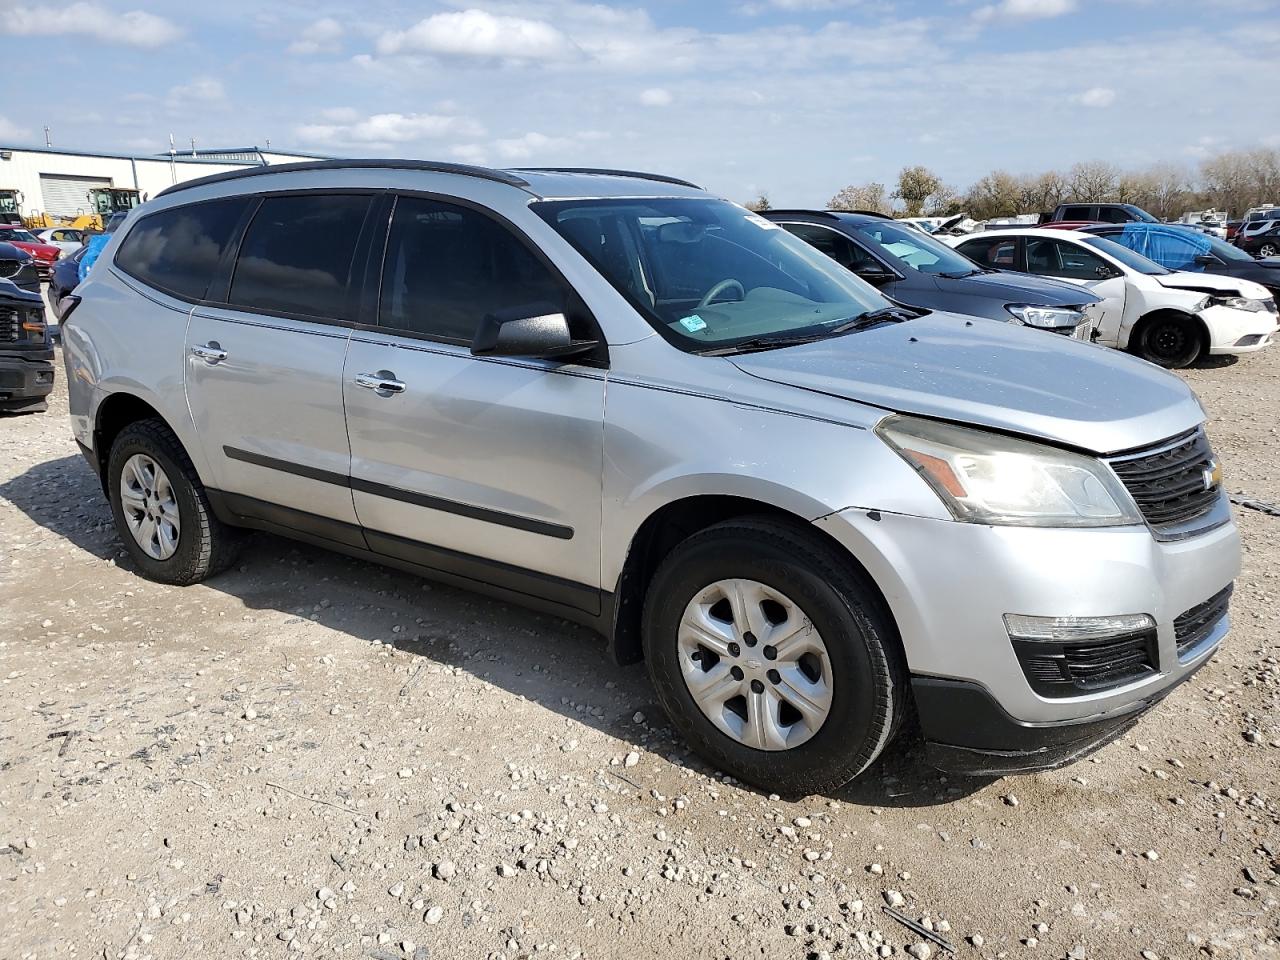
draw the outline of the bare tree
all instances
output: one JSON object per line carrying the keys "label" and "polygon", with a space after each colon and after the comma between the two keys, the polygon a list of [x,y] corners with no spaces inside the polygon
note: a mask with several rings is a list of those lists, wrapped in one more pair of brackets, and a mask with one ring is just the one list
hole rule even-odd
{"label": "bare tree", "polygon": [[850,185],[843,188],[827,202],[828,208],[834,210],[864,210],[887,214],[892,212],[892,205],[884,183],[872,182],[864,185]]}
{"label": "bare tree", "polygon": [[1022,212],[1022,186],[1017,177],[1005,171],[998,170],[981,178],[970,188],[965,197],[965,203],[970,216],[979,219],[989,219],[1016,215]]}
{"label": "bare tree", "polygon": [[1069,173],[1070,191],[1070,200],[1076,202],[1100,202],[1113,200],[1118,190],[1120,171],[1115,165],[1104,161],[1088,161],[1074,164]]}
{"label": "bare tree", "polygon": [[910,167],[905,167],[900,171],[897,187],[892,196],[903,201],[906,216],[915,217],[920,216],[929,200],[942,186],[940,178],[925,167],[919,165]]}
{"label": "bare tree", "polygon": [[962,199],[954,188],[941,182],[925,203],[924,213],[929,216],[952,216],[962,211]]}
{"label": "bare tree", "polygon": [[755,199],[745,204],[746,209],[759,213],[771,209],[771,205],[767,191],[761,191]]}

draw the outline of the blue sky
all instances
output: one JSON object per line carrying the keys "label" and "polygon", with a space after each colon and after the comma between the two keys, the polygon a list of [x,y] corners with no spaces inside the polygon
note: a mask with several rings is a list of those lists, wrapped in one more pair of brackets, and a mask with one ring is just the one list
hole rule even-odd
{"label": "blue sky", "polygon": [[194,136],[200,146],[264,145],[340,155],[428,157],[500,165],[605,165],[684,175],[739,201],[766,189],[776,205],[819,205],[847,183],[894,179],[902,165],[924,163],[958,188],[996,167],[1024,173],[1094,158],[1131,166],[1170,161],[1192,165],[1207,152],[1260,145],[1280,146],[1280,98],[1273,87],[1280,40],[1280,0],[656,0],[614,4],[543,0],[459,0],[452,2],[228,0],[202,5],[116,0],[53,3],[0,1],[0,31],[32,68],[10,78],[18,94],[0,105],[0,142],[41,144],[46,123],[58,147],[156,152]]}

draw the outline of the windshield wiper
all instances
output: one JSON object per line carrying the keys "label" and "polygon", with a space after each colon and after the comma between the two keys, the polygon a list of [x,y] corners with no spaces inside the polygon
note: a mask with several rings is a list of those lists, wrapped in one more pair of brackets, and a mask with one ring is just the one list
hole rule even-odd
{"label": "windshield wiper", "polygon": [[829,334],[825,332],[817,334],[789,336],[756,337],[727,346],[696,351],[699,355],[712,356],[719,356],[760,351],[814,342],[826,338]]}
{"label": "windshield wiper", "polygon": [[855,331],[888,322],[904,322],[914,317],[901,307],[893,306],[863,313],[829,329],[828,333],[835,334]]}
{"label": "windshield wiper", "polygon": [[960,279],[987,272],[996,272],[994,271],[987,271],[981,268],[976,268],[970,271],[962,272],[956,271],[939,273],[938,276],[948,279]]}

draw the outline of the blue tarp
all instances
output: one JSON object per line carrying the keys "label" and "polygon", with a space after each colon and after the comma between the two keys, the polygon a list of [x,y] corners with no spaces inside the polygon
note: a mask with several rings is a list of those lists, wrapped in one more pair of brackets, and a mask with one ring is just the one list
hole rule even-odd
{"label": "blue tarp", "polygon": [[1203,267],[1195,262],[1197,256],[1210,253],[1212,249],[1211,239],[1207,235],[1188,228],[1138,222],[1125,223],[1120,235],[1111,234],[1108,238],[1172,270],[1203,271]]}
{"label": "blue tarp", "polygon": [[105,246],[111,238],[110,234],[91,234],[86,243],[88,249],[78,265],[78,281],[83,283],[91,268]]}

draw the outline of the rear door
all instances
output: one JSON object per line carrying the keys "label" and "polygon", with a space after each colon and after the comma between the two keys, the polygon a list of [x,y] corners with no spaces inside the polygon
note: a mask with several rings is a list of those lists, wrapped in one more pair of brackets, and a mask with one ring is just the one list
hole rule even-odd
{"label": "rear door", "polygon": [[342,392],[343,364],[359,295],[357,251],[368,242],[366,228],[372,197],[368,193],[314,192],[266,196],[251,209],[237,249],[229,252],[220,290],[210,290],[206,303],[193,309],[187,334],[186,389],[190,409],[218,490],[227,495],[232,511],[343,542],[361,545],[349,484],[350,451],[347,443]]}
{"label": "rear door", "polygon": [[379,302],[371,306],[376,325],[353,334],[343,379],[355,508],[370,547],[384,554],[591,612],[599,611],[599,562],[605,371],[600,365],[472,356],[469,346],[481,317],[504,309],[529,308],[530,314],[563,311],[576,324],[594,325],[565,283],[527,240],[485,212],[463,202],[406,194],[397,198],[386,241]]}

